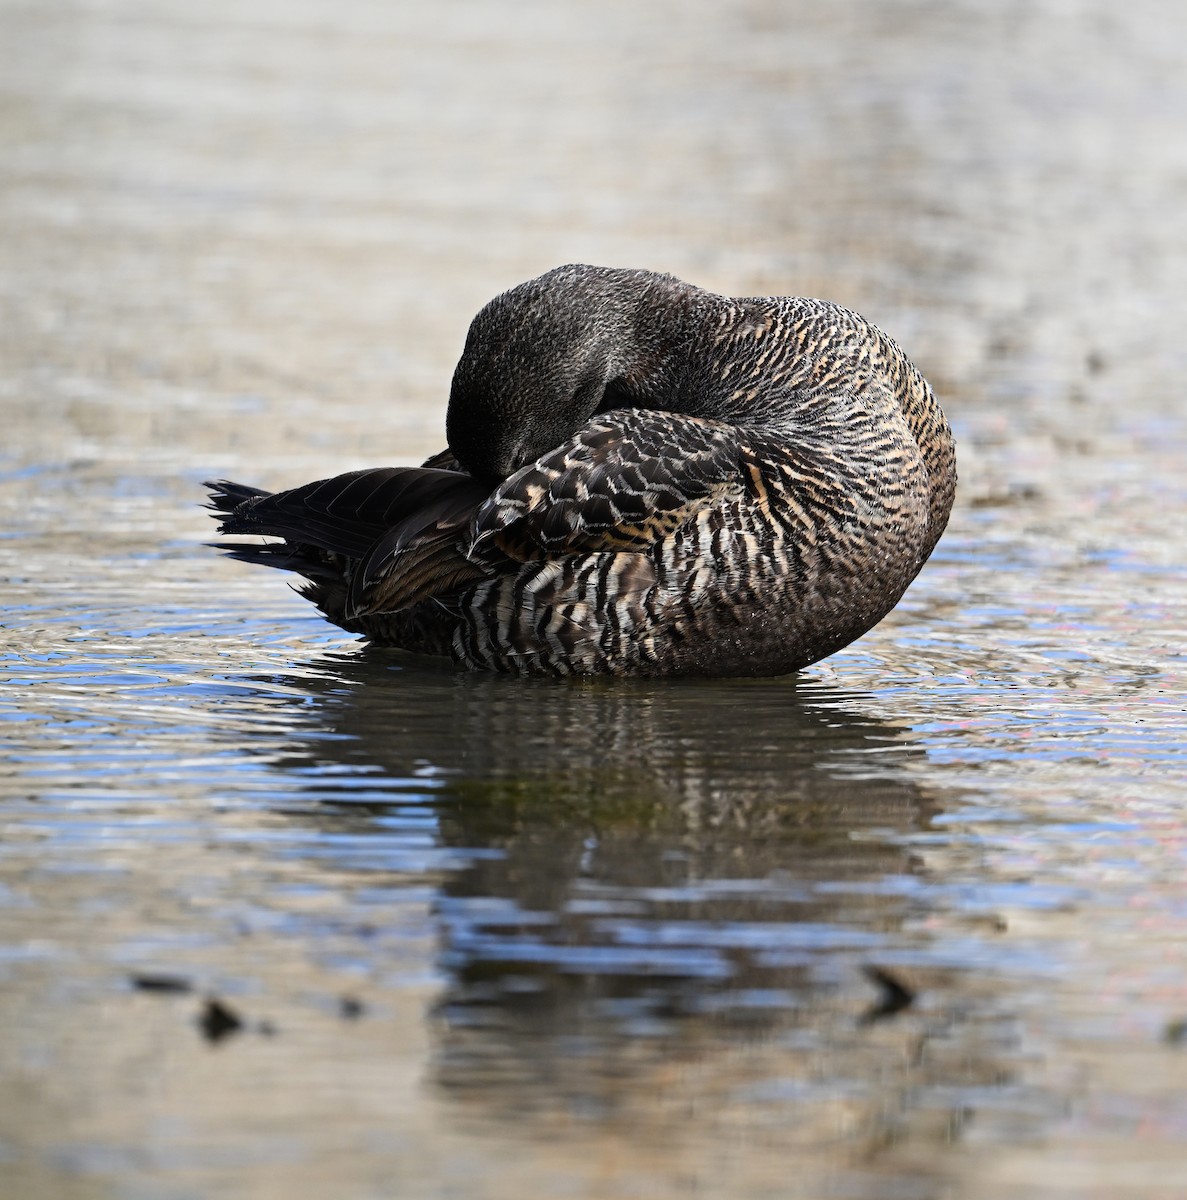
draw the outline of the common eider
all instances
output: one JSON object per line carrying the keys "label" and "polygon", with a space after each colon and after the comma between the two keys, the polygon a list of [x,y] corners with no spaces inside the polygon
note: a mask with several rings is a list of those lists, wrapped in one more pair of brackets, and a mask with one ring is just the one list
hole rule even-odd
{"label": "common eider", "polygon": [[301,591],[332,623],[379,644],[450,658],[463,668],[530,675],[773,676],[798,670],[840,649],[871,628],[895,606],[934,548],[948,521],[956,483],[954,439],[932,389],[895,343],[861,316],[829,302],[795,297],[728,298],[651,271],[567,265],[513,288],[486,304],[473,321],[453,379],[446,420],[448,448],[421,466],[356,471],[274,494],[226,481],[208,484],[222,535],[263,535],[267,543],[218,542],[233,558],[294,571],[306,579]]}

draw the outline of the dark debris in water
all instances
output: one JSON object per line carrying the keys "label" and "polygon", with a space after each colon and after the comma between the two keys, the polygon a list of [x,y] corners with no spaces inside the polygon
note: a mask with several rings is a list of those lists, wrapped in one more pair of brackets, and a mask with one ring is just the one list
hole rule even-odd
{"label": "dark debris in water", "polygon": [[[229,1004],[216,996],[208,996],[195,1022],[203,1036],[211,1043],[217,1043],[234,1034],[249,1029],[246,1019]],[[163,996],[192,994],[195,990],[194,982],[184,976],[158,972],[136,972],[129,975],[129,981],[135,990]],[[342,1015],[352,1017],[360,1016],[364,1010],[362,1003],[349,997],[342,997]],[[271,1037],[279,1033],[277,1028],[269,1019],[260,1019],[251,1029],[262,1036]],[[347,1012],[348,1004],[356,1007]]]}
{"label": "dark debris in water", "polygon": [[916,992],[892,973],[884,968],[867,964],[863,969],[865,976],[881,989],[881,996],[862,1017],[862,1024],[869,1024],[892,1017],[910,1007],[916,997]]}
{"label": "dark debris in water", "polygon": [[162,973],[145,972],[131,974],[128,979],[136,990],[158,994],[188,994],[194,990],[193,983],[183,976]]}
{"label": "dark debris in water", "polygon": [[198,1020],[198,1025],[204,1037],[213,1045],[242,1030],[244,1026],[244,1020],[234,1009],[216,997],[208,997]]}
{"label": "dark debris in water", "polygon": [[[236,1033],[250,1031],[265,1037],[274,1037],[280,1032],[273,1022],[265,1018],[250,1025],[246,1018],[230,1004],[216,996],[207,996],[195,1022],[203,1036],[211,1043],[217,1043]],[[135,990],[157,995],[190,995],[196,990],[194,982],[184,976],[158,972],[134,972],[127,977]],[[366,1004],[356,996],[344,994],[338,998],[338,1014],[343,1020],[354,1021],[364,1016],[368,1010]]]}
{"label": "dark debris in water", "polygon": [[367,1010],[364,1003],[355,996],[345,995],[340,998],[339,1005],[339,1013],[342,1018],[348,1020],[356,1020],[363,1016]]}

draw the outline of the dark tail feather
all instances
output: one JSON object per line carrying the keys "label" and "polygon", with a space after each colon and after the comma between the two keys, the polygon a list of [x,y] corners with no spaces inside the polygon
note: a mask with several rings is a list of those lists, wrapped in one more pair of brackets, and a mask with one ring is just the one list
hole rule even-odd
{"label": "dark tail feather", "polygon": [[221,534],[250,534],[280,538],[355,560],[363,559],[382,538],[389,537],[410,541],[427,528],[465,527],[489,493],[489,488],[460,473],[437,469],[415,468],[381,468],[344,474],[278,493],[268,493],[223,481],[212,484],[210,508],[221,518]]}
{"label": "dark tail feather", "polygon": [[[295,572],[314,582],[341,583],[342,569],[340,564],[332,564],[313,547],[285,541],[253,544],[220,541],[207,544],[237,561]],[[272,495],[266,490],[225,480],[204,482],[209,492],[209,502],[206,506],[220,522],[219,533],[261,533],[261,529],[237,512],[243,503]]]}
{"label": "dark tail feather", "polygon": [[213,512],[227,516],[232,516],[237,508],[247,500],[269,495],[265,490],[225,480],[205,481],[203,486],[208,489],[210,502],[206,507]]}
{"label": "dark tail feather", "polygon": [[403,611],[430,597],[448,594],[490,572],[468,559],[462,547],[475,513],[488,496],[490,488],[458,470],[427,468],[380,468],[349,473],[274,494],[224,480],[208,483],[211,510],[223,535],[251,535],[272,539],[265,543],[217,542],[211,544],[237,561],[297,572],[313,586],[301,589],[332,620],[347,627],[362,616]]}

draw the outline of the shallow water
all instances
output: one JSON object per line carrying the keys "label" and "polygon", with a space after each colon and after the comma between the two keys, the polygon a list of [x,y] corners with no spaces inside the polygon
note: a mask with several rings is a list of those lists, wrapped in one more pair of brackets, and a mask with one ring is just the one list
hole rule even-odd
{"label": "shallow water", "polygon": [[[1182,401],[1187,19],[1163,4],[795,4],[509,5],[215,4],[183,19],[171,5],[2,6],[0,250],[0,570],[6,603],[0,638],[0,1195],[23,1198],[265,1196],[1176,1197],[1187,1194],[1187,825],[1184,821],[1187,425]],[[733,293],[805,291],[854,305],[900,339],[940,390],[961,442],[961,491],[948,535],[895,614],[859,643],[793,679],[742,682],[561,684],[458,676],[359,645],[325,626],[277,578],[216,558],[198,484],[213,475],[276,486],[437,450],[450,369],[473,311],[499,289],[566,259],[658,267]],[[225,1032],[200,1020],[211,996],[243,1023]]]}

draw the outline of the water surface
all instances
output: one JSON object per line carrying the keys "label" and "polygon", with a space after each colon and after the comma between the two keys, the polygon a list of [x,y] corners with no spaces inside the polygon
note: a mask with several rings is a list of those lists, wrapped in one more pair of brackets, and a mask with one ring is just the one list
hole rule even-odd
{"label": "water surface", "polygon": [[[1163,5],[767,4],[450,5],[443,9],[257,2],[182,16],[165,3],[6,7],[0,270],[0,568],[5,604],[0,640],[0,1191],[24,1198],[265,1196],[1176,1197],[1187,1193],[1187,836],[1182,816],[1187,548],[1183,367],[1185,20]],[[213,475],[277,486],[379,462],[410,462],[438,448],[449,375],[471,313],[499,289],[567,259],[656,267],[738,294],[799,291],[853,304],[901,340],[940,390],[960,438],[961,491],[948,535],[895,614],[854,646],[796,677],[770,681],[574,684],[459,676],[361,645],[325,626],[277,577],[217,558],[198,484]],[[201,1020],[212,996],[242,1024],[232,1031]]]}

